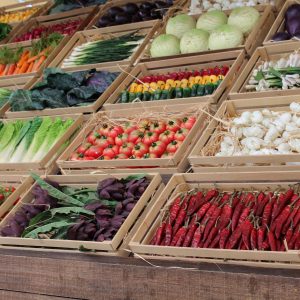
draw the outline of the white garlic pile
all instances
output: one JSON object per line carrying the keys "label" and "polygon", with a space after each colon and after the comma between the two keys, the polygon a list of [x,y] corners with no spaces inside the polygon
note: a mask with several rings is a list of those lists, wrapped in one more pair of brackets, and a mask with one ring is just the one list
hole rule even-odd
{"label": "white garlic pile", "polygon": [[199,14],[203,12],[204,11],[215,10],[213,9],[222,10],[228,10],[244,6],[254,6],[258,5],[269,4],[274,5],[275,0],[202,0],[191,0],[190,10],[190,14]]}
{"label": "white garlic pile", "polygon": [[245,111],[239,116],[233,119],[230,127],[229,134],[224,137],[221,143],[220,150],[215,156],[229,156],[252,155],[288,154],[293,153],[300,153],[300,103],[294,102],[290,104],[290,112],[278,112],[265,109],[258,111]]}

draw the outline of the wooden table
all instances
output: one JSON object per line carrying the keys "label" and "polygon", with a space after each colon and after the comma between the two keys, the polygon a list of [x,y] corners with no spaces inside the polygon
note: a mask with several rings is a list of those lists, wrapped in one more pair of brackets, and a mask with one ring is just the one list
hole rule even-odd
{"label": "wooden table", "polygon": [[[161,267],[154,267],[139,259],[110,257],[96,255],[84,253],[73,253],[4,249],[0,249],[1,274],[0,279],[0,299],[11,300],[51,300],[74,299],[117,300],[143,300],[170,299],[174,300],[209,299],[246,299],[281,299],[300,299],[300,270],[269,269],[224,265],[219,265],[203,263],[197,264],[178,262],[169,262],[155,261],[154,263]],[[171,268],[175,265],[184,269]]]}

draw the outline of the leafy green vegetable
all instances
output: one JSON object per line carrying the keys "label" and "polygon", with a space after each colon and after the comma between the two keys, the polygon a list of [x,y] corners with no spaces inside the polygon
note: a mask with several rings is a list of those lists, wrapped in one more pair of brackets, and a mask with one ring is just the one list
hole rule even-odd
{"label": "leafy green vegetable", "polygon": [[65,194],[59,190],[54,187],[43,180],[37,175],[33,173],[31,173],[32,178],[41,186],[41,188],[46,190],[50,196],[62,201],[63,202],[67,205],[71,205],[70,204],[81,207],[85,205],[81,202],[72,197],[68,196],[70,195]]}
{"label": "leafy green vegetable", "polygon": [[6,23],[0,23],[0,41],[4,39],[8,36],[12,29],[12,26]]}
{"label": "leafy green vegetable", "polygon": [[95,214],[93,212],[80,207],[62,207],[58,208],[55,208],[50,210],[51,215],[53,216],[57,214],[72,214],[70,213],[79,214],[85,214],[94,216]]}

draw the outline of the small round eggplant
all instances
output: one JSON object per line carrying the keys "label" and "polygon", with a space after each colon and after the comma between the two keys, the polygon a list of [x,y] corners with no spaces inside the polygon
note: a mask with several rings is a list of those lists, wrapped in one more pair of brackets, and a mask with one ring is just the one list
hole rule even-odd
{"label": "small round eggplant", "polygon": [[142,4],[141,2],[140,9],[141,10],[150,11],[152,9],[156,7],[154,3],[148,2],[143,2]]}
{"label": "small round eggplant", "polygon": [[120,25],[122,24],[126,24],[131,22],[131,18],[130,15],[129,15],[125,13],[120,13],[116,15],[115,16],[115,23]]}
{"label": "small round eggplant", "polygon": [[99,20],[97,24],[97,27],[105,27],[109,26],[112,22],[112,20],[110,16],[109,15],[105,15],[103,16],[99,19]]}
{"label": "small round eggplant", "polygon": [[122,7],[123,11],[128,14],[133,15],[137,13],[139,9],[139,7],[134,3],[128,3]]}
{"label": "small round eggplant", "polygon": [[110,8],[109,8],[107,12],[109,16],[110,15],[112,17],[113,17],[120,13],[123,13],[123,9],[121,7],[115,6]]}
{"label": "small round eggplant", "polygon": [[278,32],[274,35],[273,36],[271,40],[274,41],[282,41],[291,39],[291,36],[286,32]]}

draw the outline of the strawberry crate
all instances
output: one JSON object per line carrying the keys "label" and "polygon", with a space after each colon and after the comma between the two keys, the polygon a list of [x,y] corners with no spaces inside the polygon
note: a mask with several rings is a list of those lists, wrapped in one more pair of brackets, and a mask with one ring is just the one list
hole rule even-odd
{"label": "strawberry crate", "polygon": [[[236,246],[233,246],[234,249],[220,249],[221,239],[215,248],[204,248],[201,239],[197,246],[199,247],[185,246],[173,246],[153,245],[152,241],[163,221],[168,218],[167,214],[175,199],[182,195],[189,195],[186,193],[201,192],[205,195],[209,190],[217,190],[221,195],[226,192],[228,196],[237,191],[249,192],[256,195],[260,192],[278,191],[278,186],[280,186],[280,192],[284,193],[289,189],[291,185],[298,183],[298,177],[297,172],[275,172],[271,173],[261,172],[257,173],[253,172],[235,173],[227,174],[217,172],[213,174],[198,173],[192,174],[175,174],[168,183],[153,207],[146,217],[129,244],[130,249],[137,258],[154,259],[172,261],[183,260],[197,262],[220,263],[272,268],[276,267],[287,268],[299,268],[300,259],[297,250],[290,250],[285,242],[281,242],[280,251],[271,251],[268,245],[264,245],[265,250],[238,250]],[[200,224],[205,230],[205,225],[201,218]],[[168,242],[162,235],[160,240]],[[230,237],[225,240],[225,244],[230,241]],[[229,220],[229,228],[231,231],[231,224]],[[176,226],[172,223],[172,230]],[[190,241],[196,243],[197,239]],[[202,208],[202,204],[198,211]],[[176,236],[172,235],[172,239]],[[158,240],[157,244],[161,244]]]}
{"label": "strawberry crate", "polygon": [[[300,156],[297,150],[297,132],[299,132],[298,125],[290,131],[290,125],[286,126],[286,121],[290,119],[290,123],[296,122],[297,118],[297,113],[294,108],[299,106],[299,96],[283,96],[279,97],[270,97],[234,100],[224,102],[212,118],[210,123],[188,157],[194,172],[243,172],[296,170],[299,168]],[[269,120],[265,122],[256,124],[261,128],[261,130],[255,139],[251,133],[244,131],[245,128],[251,128],[257,123],[252,123],[253,116],[259,115],[261,120]],[[287,115],[282,124],[285,124],[281,128],[273,126],[268,127],[268,121],[272,123],[283,114]],[[243,114],[252,118],[247,125],[234,125],[239,119],[233,120]],[[230,138],[233,142],[233,148],[227,147]],[[242,128],[242,130],[235,134],[234,128]],[[276,137],[272,132],[276,127]],[[282,149],[281,143],[287,148]]]}
{"label": "strawberry crate", "polygon": [[148,21],[141,24],[137,30],[135,24],[128,24],[119,28],[110,27],[106,28],[86,30],[84,31],[78,32],[74,35],[60,52],[53,60],[49,66],[52,67],[59,67],[65,70],[70,71],[74,70],[75,66],[73,64],[71,65],[64,60],[69,59],[73,52],[74,56],[74,51],[78,51],[75,48],[86,44],[94,41],[103,40],[108,40],[129,34],[135,34],[144,36],[144,38],[139,46],[133,52],[129,57],[122,60],[105,62],[101,63],[91,64],[85,64],[84,61],[81,65],[87,66],[91,68],[101,66],[105,67],[109,66],[126,65],[133,65],[142,54],[146,45],[149,41],[160,25],[160,21]]}
{"label": "strawberry crate", "polygon": [[[168,105],[183,104],[181,103],[190,104],[204,102],[217,103],[227,96],[230,87],[245,63],[245,53],[242,49],[230,52],[225,52],[214,54],[198,55],[187,57],[184,62],[180,59],[174,59],[164,60],[157,62],[150,62],[140,63],[130,72],[125,80],[113,92],[104,105],[104,109],[112,110],[113,109],[120,109],[139,106],[144,107],[149,107],[155,105],[159,105],[163,106]],[[136,85],[136,89],[142,88],[147,93],[141,93],[142,97],[147,94],[151,97],[151,92],[153,96],[158,89],[161,100],[164,90],[169,94],[168,99],[161,101],[139,101],[138,97],[134,96],[134,103],[122,103],[122,95],[131,96],[130,92],[133,85]],[[200,72],[210,68],[220,68],[215,75],[205,76],[210,80],[214,80],[215,84],[222,77],[223,79],[219,81],[217,88],[209,94],[205,94],[205,85],[200,85],[204,79],[204,75]],[[167,78],[172,81],[172,74],[174,75],[173,84],[180,81],[177,75],[186,77],[181,82],[185,81],[189,81],[185,88],[189,93],[188,97],[184,97],[183,93],[180,92],[185,89],[180,87],[177,89],[170,84],[169,90],[164,88],[158,87],[159,82],[166,85]],[[223,66],[230,68],[225,77],[221,75]],[[181,98],[176,98],[177,90],[182,94]],[[187,78],[186,72],[194,73]],[[151,91],[151,84],[157,87]],[[197,78],[194,72],[199,71],[199,75]],[[195,97],[190,93],[195,90]],[[164,81],[158,81],[160,76]],[[199,76],[199,80],[196,85],[196,80]],[[148,79],[147,83],[142,82]],[[150,82],[157,79],[157,82]],[[212,83],[207,86],[214,86]],[[197,89],[199,89],[199,96],[197,96],[198,92]],[[203,88],[201,93],[200,88]],[[134,92],[135,95],[139,94]]]}
{"label": "strawberry crate", "polygon": [[[186,171],[188,167],[187,156],[200,136],[207,123],[207,113],[210,107],[206,104],[199,104],[192,107],[185,105],[174,105],[170,107],[153,106],[146,109],[138,108],[126,109],[100,112],[91,119],[73,142],[65,151],[58,160],[57,163],[63,174],[86,173],[104,172],[108,173],[123,172],[134,169],[139,172],[158,172],[165,175],[180,171]],[[111,130],[107,131],[102,131],[106,128],[111,129],[114,126],[119,126],[114,128],[115,134],[119,129],[119,133],[123,132],[125,139],[117,142],[111,135]],[[168,121],[169,131],[163,142],[153,143],[158,141],[159,131],[164,132],[167,128],[165,121]],[[93,143],[92,152],[89,156],[85,148],[79,153],[81,146],[85,147],[86,143],[86,138]],[[181,119],[191,123],[188,125],[181,123]],[[180,125],[183,127],[188,127],[191,129],[180,129]],[[118,151],[121,154],[116,157]],[[127,134],[128,131],[128,140],[126,140]],[[89,149],[92,144],[88,144]],[[154,148],[150,149],[151,144]],[[96,141],[96,139],[99,133],[99,137]],[[94,154],[93,150],[97,150]]]}
{"label": "strawberry crate", "polygon": [[[10,222],[14,217],[15,213],[21,212],[29,204],[33,204],[35,196],[34,190],[39,183],[33,181],[33,177],[27,185],[27,192],[23,194],[20,201],[9,211],[7,215],[0,224],[0,230],[2,233],[0,237],[0,245],[5,246],[22,247],[34,249],[47,248],[55,251],[55,249],[90,251],[95,251],[99,254],[128,256],[130,251],[126,251],[129,241],[145,216],[150,210],[164,186],[158,174],[143,174],[138,175],[134,173],[126,174],[114,174],[114,176],[106,175],[81,175],[53,176],[49,175],[41,178],[57,183],[63,187],[63,191],[68,195],[68,189],[78,189],[77,194],[83,189],[87,188],[89,193],[96,190],[99,183],[105,180],[109,180],[132,178],[142,179],[146,177],[147,185],[142,193],[136,201],[134,206],[124,219],[122,223],[118,228],[111,240],[106,239],[103,241],[72,239],[60,239],[59,237],[47,238],[42,233],[39,238],[29,238],[8,236],[4,234],[6,226],[10,226]],[[56,210],[62,208],[60,204]],[[75,200],[80,201],[76,196]],[[96,195],[92,196],[96,199]],[[70,205],[74,207],[74,203]]]}
{"label": "strawberry crate", "polygon": [[[299,73],[296,66],[300,65],[297,60],[292,60],[291,55],[298,55],[297,51],[298,51],[300,44],[298,41],[297,43],[279,44],[275,44],[271,46],[257,48],[233,85],[229,93],[229,98],[233,100],[245,98],[244,99],[264,97],[269,97],[289,95],[297,95],[299,92],[297,84],[284,88],[282,78],[277,74],[274,76],[267,70],[275,68],[274,63],[279,63],[275,70],[280,72],[280,69],[288,64],[296,67],[296,72],[284,72],[282,75],[286,74],[292,77],[297,75],[292,75]],[[258,78],[255,76],[259,76],[258,71],[262,71],[263,75]],[[264,83],[270,81],[270,89],[267,84]],[[291,69],[288,65],[286,69]],[[260,87],[260,79],[262,84]],[[283,64],[282,66],[281,60]]]}

